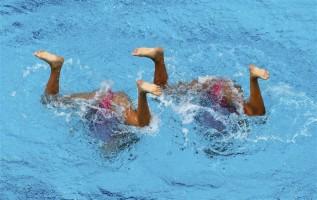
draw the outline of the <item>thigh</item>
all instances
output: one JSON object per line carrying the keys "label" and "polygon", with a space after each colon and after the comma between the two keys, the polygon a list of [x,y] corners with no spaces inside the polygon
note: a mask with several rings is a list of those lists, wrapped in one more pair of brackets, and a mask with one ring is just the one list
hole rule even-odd
{"label": "thigh", "polygon": [[96,95],[96,92],[84,92],[80,93],[75,93],[68,95],[63,96],[64,99],[86,99],[84,100],[94,99]]}
{"label": "thigh", "polygon": [[74,100],[68,97],[63,96],[56,94],[58,95],[53,95],[43,94],[41,98],[41,103],[47,105],[53,106],[54,107],[58,107],[69,106],[74,104]]}

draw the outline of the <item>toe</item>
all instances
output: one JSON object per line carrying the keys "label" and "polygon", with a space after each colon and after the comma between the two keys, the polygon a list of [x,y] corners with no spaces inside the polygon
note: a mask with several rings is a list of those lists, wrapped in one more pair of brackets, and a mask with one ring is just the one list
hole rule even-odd
{"label": "toe", "polygon": [[36,51],[36,53],[35,51],[33,55],[39,58],[41,57],[44,51]]}

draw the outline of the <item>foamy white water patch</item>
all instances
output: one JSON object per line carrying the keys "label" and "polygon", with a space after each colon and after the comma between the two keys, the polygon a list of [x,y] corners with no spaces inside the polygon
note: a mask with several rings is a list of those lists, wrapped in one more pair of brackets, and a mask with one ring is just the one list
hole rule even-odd
{"label": "foamy white water patch", "polygon": [[173,98],[165,97],[167,96],[163,95],[158,98],[160,101],[160,105],[162,105],[166,107],[171,107],[173,110],[175,112],[181,116],[183,125],[184,124],[189,124],[194,121],[194,117],[199,110],[201,106],[191,103],[191,99],[186,99],[183,101],[179,103],[175,103],[173,100]]}
{"label": "foamy white water patch", "polygon": [[294,134],[292,138],[287,140],[288,143],[296,143],[296,139],[301,136],[312,136],[312,134],[314,133],[310,132],[310,128],[315,125],[317,128],[317,117],[315,118],[309,118],[303,126],[302,130],[299,132],[295,134]]}
{"label": "foamy white water patch", "polygon": [[101,99],[99,98],[103,96],[110,90],[111,90],[113,83],[112,81],[106,80],[107,81],[103,81],[100,83],[100,87],[98,91],[96,92],[95,99]]}
{"label": "foamy white water patch", "polygon": [[45,70],[49,68],[49,65],[47,64],[42,63],[39,63],[35,64],[31,66],[26,67],[25,71],[24,69],[22,73],[23,78],[25,78],[29,76],[31,74],[43,69]]}
{"label": "foamy white water patch", "polygon": [[154,136],[159,132],[160,124],[160,120],[159,115],[158,117],[155,113],[151,112],[151,120],[149,125],[141,128],[135,127],[134,126],[135,132],[136,132],[146,135],[150,135]]}
{"label": "foamy white water patch", "polygon": [[181,115],[182,119],[182,123],[185,124],[189,124],[193,122],[195,116],[199,110],[200,106],[193,104],[188,101],[189,102],[184,102],[178,105],[173,106],[173,110],[177,113]]}
{"label": "foamy white water patch", "polygon": [[189,136],[188,138],[189,130],[186,128],[182,128],[182,132],[184,137],[184,146],[187,146],[189,141]]}
{"label": "foamy white water patch", "polygon": [[162,107],[162,106],[169,107],[167,106],[172,106],[173,102],[173,99],[169,98],[166,97],[164,93],[162,95],[158,97],[158,99],[160,102],[159,106]]}

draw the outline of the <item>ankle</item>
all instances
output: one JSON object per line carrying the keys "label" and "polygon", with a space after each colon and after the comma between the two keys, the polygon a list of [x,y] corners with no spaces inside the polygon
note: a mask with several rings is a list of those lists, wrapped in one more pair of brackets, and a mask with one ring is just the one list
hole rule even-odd
{"label": "ankle", "polygon": [[165,64],[164,60],[164,56],[160,55],[161,56],[157,56],[154,61],[154,62],[158,64],[163,65]]}
{"label": "ankle", "polygon": [[146,96],[147,93],[149,93],[139,88],[138,90],[138,94],[141,96]]}
{"label": "ankle", "polygon": [[51,73],[56,73],[60,74],[60,70],[61,72],[60,68],[51,68]]}
{"label": "ankle", "polygon": [[250,80],[253,81],[257,81],[258,80],[258,76],[252,75],[250,75]]}

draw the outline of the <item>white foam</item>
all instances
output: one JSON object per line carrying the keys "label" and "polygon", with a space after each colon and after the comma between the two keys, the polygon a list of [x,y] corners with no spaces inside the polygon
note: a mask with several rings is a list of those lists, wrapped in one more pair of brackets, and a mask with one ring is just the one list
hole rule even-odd
{"label": "white foam", "polygon": [[187,146],[189,141],[188,135],[189,131],[187,128],[182,128],[182,132],[185,140],[184,142],[184,146]]}
{"label": "white foam", "polygon": [[173,110],[177,112],[176,113],[180,114],[182,118],[182,123],[185,124],[189,124],[193,122],[195,116],[199,110],[200,108],[200,106],[193,104],[188,101],[189,102],[185,102],[181,103],[177,106],[173,106]]}
{"label": "white foam", "polygon": [[137,132],[141,134],[147,135],[154,136],[158,133],[160,124],[160,119],[156,114],[152,113],[151,114],[151,120],[149,125],[144,127],[134,127],[130,126],[129,128],[135,131],[132,132]]}
{"label": "white foam", "polygon": [[306,136],[304,137],[311,136],[312,136],[312,134],[308,132],[310,126],[314,124],[317,124],[317,118],[309,118],[306,122],[303,127],[300,131],[299,133],[294,134],[292,138],[287,140],[288,143],[296,143],[296,138],[300,136]]}
{"label": "white foam", "polygon": [[25,78],[31,74],[40,70],[41,69],[45,69],[45,70],[49,68],[50,67],[46,64],[38,63],[29,67],[26,67],[25,71],[24,69],[22,74],[23,78]]}
{"label": "white foam", "polygon": [[160,124],[160,119],[156,114],[152,113],[151,116],[151,121],[149,125],[150,126],[145,127],[144,129],[146,132],[151,134],[152,135],[156,133],[158,133]]}
{"label": "white foam", "polygon": [[69,59],[68,59],[64,61],[64,65],[73,65],[73,59],[71,58]]}
{"label": "white foam", "polygon": [[244,75],[244,73],[240,71],[240,72],[233,73],[235,74],[232,76],[237,77],[243,77]]}
{"label": "white foam", "polygon": [[102,81],[100,85],[100,89],[96,92],[95,99],[97,100],[101,98],[103,96],[110,90],[111,90],[111,88],[113,84],[113,82],[108,80],[104,81]]}
{"label": "white foam", "polygon": [[205,82],[213,80],[217,78],[216,76],[206,75],[208,76],[199,76],[198,78],[198,82],[201,84],[205,83]]}
{"label": "white foam", "polygon": [[173,100],[170,98],[166,98],[166,95],[165,97],[164,92],[162,95],[157,98],[160,102],[160,106],[162,106],[162,105],[166,107],[174,105],[173,104]]}

